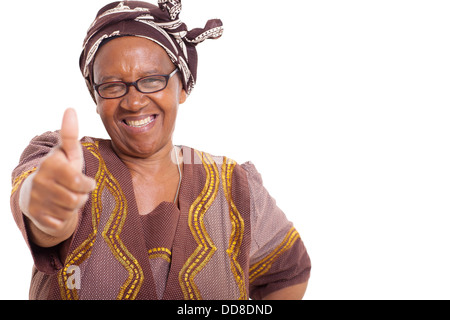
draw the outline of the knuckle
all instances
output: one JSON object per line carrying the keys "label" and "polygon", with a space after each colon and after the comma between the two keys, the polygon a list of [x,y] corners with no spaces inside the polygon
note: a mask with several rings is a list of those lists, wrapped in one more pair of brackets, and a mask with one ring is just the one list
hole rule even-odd
{"label": "knuckle", "polygon": [[71,210],[76,210],[82,207],[87,200],[88,196],[89,195],[83,194],[79,194],[71,193],[68,197],[67,204],[67,208]]}
{"label": "knuckle", "polygon": [[35,179],[37,178],[40,182],[45,183],[45,181],[49,179],[53,179],[53,181],[56,177],[61,176],[62,170],[64,170],[64,164],[60,162],[62,161],[58,161],[53,157],[49,157],[43,161],[39,166],[39,168],[36,173]]}
{"label": "knuckle", "polygon": [[45,174],[40,170],[38,171],[37,171],[35,176],[34,177],[32,181],[32,186],[35,187],[41,187],[46,185],[45,182]]}
{"label": "knuckle", "polygon": [[78,194],[76,198],[76,203],[75,201],[73,209],[76,210],[82,207],[85,203],[87,199],[87,196],[83,194]]}
{"label": "knuckle", "polygon": [[71,178],[72,184],[71,185],[72,189],[83,194],[88,192],[90,189],[91,182],[84,176],[84,174],[78,172],[74,174],[72,180]]}
{"label": "knuckle", "polygon": [[79,200],[77,195],[71,192],[67,195],[66,204],[69,209],[75,209],[78,204]]}
{"label": "knuckle", "polygon": [[30,195],[29,206],[29,212],[32,214],[37,214],[41,211],[42,206],[42,202],[43,198],[36,192],[32,192]]}
{"label": "knuckle", "polygon": [[85,195],[81,195],[81,199],[79,208],[80,208],[88,201],[89,197],[89,195],[87,194],[83,194]]}
{"label": "knuckle", "polygon": [[37,225],[43,226],[47,228],[51,228],[55,227],[55,225],[53,221],[49,219],[47,214],[42,212],[38,212],[40,213],[35,213],[31,218],[32,221]]}
{"label": "knuckle", "polygon": [[72,210],[61,208],[56,208],[54,212],[54,216],[57,217],[60,222],[63,223],[67,220],[70,219],[71,213],[72,215]]}
{"label": "knuckle", "polygon": [[55,167],[60,161],[58,160],[60,157],[60,151],[56,149],[53,149],[42,161],[40,164],[40,168],[43,169],[51,169]]}
{"label": "knuckle", "polygon": [[71,180],[74,188],[78,190],[82,183],[82,178],[80,174],[75,172],[72,172],[71,175]]}

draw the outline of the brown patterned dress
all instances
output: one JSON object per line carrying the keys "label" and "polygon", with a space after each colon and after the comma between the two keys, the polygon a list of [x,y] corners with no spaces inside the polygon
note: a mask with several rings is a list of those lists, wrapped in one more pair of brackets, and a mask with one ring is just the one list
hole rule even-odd
{"label": "brown patterned dress", "polygon": [[34,138],[23,153],[19,164],[12,173],[13,188],[11,196],[11,207],[15,220],[31,251],[34,261],[29,299],[259,299],[272,292],[308,280],[311,266],[309,257],[298,233],[264,188],[259,174],[250,162],[241,165],[225,157],[218,157],[183,146],[183,172],[178,207],[175,203],[163,202],[147,215],[140,215],[137,208],[130,171],[112,150],[111,141],[86,137],[81,140],[85,161],[85,174],[96,179],[97,186],[82,210],[79,226],[72,237],[59,245],[51,248],[41,248],[29,241],[23,215],[18,206],[19,190],[24,179],[37,168],[41,160],[60,140],[58,132],[48,132]]}

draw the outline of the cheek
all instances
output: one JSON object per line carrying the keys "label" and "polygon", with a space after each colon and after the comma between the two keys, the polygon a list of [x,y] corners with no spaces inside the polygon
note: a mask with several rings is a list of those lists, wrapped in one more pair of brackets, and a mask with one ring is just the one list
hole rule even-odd
{"label": "cheek", "polygon": [[151,99],[155,105],[156,106],[167,116],[169,116],[176,115],[178,108],[178,96],[172,93],[161,91],[162,92],[155,93],[151,98]]}
{"label": "cheek", "polygon": [[165,111],[168,113],[172,113],[176,115],[180,104],[184,103],[187,97],[186,93],[184,89],[182,89],[182,85],[180,80],[174,84],[172,84],[167,87],[167,91],[165,90],[161,91],[158,97],[160,102],[160,106],[165,106]]}
{"label": "cheek", "polygon": [[96,110],[97,114],[99,114],[102,119],[103,117],[104,108],[103,105],[100,101],[98,104],[97,102]]}
{"label": "cheek", "polygon": [[96,109],[97,114],[101,115],[102,113],[104,101],[105,100],[101,98],[97,93],[96,91],[95,93]]}
{"label": "cheek", "polygon": [[105,125],[114,118],[113,117],[113,116],[115,108],[110,102],[104,100],[100,100],[97,104],[96,110],[97,112],[101,118]]}

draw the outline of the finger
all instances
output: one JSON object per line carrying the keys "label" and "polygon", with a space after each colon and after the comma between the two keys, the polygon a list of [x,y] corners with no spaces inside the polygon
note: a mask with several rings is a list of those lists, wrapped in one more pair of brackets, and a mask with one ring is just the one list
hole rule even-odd
{"label": "finger", "polygon": [[[51,159],[49,159],[42,164],[38,173],[34,178],[34,184],[37,190],[45,190],[48,194],[52,194],[51,188],[53,184],[57,184],[71,192],[80,193],[84,194],[93,191],[96,186],[95,180],[87,176],[70,166],[64,161],[57,161],[58,153],[55,151],[55,156]],[[61,157],[64,157],[60,151]]]}
{"label": "finger", "polygon": [[74,109],[70,108],[65,111],[62,122],[60,134],[61,134],[61,148],[70,162],[73,163],[74,168],[81,170],[82,168],[82,161],[83,157],[80,143],[78,139],[79,132],[77,115]]}
{"label": "finger", "polygon": [[65,233],[67,228],[71,224],[76,224],[78,219],[75,219],[77,214],[75,212],[73,215],[73,219],[62,220],[50,214],[43,214],[31,220],[36,227],[43,232],[48,235],[54,237],[58,237]]}
{"label": "finger", "polygon": [[79,213],[79,209],[71,210],[56,206],[51,209],[52,210],[47,210],[43,212],[43,216],[50,217],[51,217],[56,220],[58,220],[64,223],[65,222],[71,220],[76,217]]}
{"label": "finger", "polygon": [[59,221],[63,222],[72,218],[76,213],[77,215],[78,210],[67,209],[50,202],[46,201],[40,204],[36,204],[31,207],[32,216],[35,221],[41,225],[47,225],[43,219],[49,217],[53,218],[55,221]]}
{"label": "finger", "polygon": [[55,181],[63,187],[70,191],[75,193],[86,194],[94,190],[96,185],[95,180],[82,174],[82,173],[70,170],[63,170],[60,175],[56,176]]}
{"label": "finger", "polygon": [[62,225],[63,221],[50,215],[45,213],[42,213],[36,216],[32,217],[31,216],[31,221],[42,231],[48,234],[52,234],[52,231],[57,229],[58,228]]}
{"label": "finger", "polygon": [[72,211],[80,209],[86,202],[88,200],[89,194],[85,193],[78,193],[70,191],[66,188],[56,183],[48,188],[48,194],[51,193],[52,197],[47,197],[41,196],[42,206],[49,208],[53,208],[51,211],[56,208],[60,208],[65,210]]}

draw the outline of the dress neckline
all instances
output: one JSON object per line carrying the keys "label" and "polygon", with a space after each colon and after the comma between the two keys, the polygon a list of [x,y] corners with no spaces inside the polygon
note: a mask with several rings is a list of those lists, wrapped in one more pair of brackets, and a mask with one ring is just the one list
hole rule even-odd
{"label": "dress neckline", "polygon": [[131,191],[132,193],[133,201],[135,204],[138,211],[138,215],[142,218],[147,216],[151,216],[152,214],[157,212],[163,208],[171,208],[175,209],[179,214],[180,210],[180,202],[179,200],[183,192],[183,187],[185,179],[184,180],[186,169],[186,161],[185,157],[187,153],[185,149],[187,148],[182,145],[174,145],[174,147],[180,150],[182,154],[182,158],[183,160],[181,164],[179,164],[179,169],[182,165],[183,170],[183,174],[181,174],[181,169],[179,172],[180,176],[180,180],[178,186],[176,198],[174,201],[162,201],[152,210],[143,214],[140,213],[137,204],[137,200],[130,170],[118,155],[113,151],[114,154],[120,162],[122,164],[124,172],[126,172],[129,180],[132,187]]}

